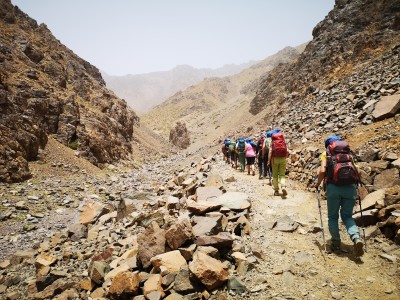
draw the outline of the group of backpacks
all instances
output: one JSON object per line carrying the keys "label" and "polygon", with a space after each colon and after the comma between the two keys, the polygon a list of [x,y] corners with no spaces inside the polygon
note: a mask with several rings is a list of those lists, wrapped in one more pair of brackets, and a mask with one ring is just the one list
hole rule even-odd
{"label": "group of backpacks", "polygon": [[235,140],[235,139],[226,138],[223,143],[223,147],[222,150],[225,158],[228,163],[231,162],[234,167],[237,167],[237,155],[244,152],[246,147],[246,143],[250,144],[254,149],[257,155],[258,160],[265,159],[268,157],[263,158],[261,152],[263,147],[271,148],[272,153],[272,157],[286,157],[288,153],[287,146],[284,138],[284,134],[278,129],[272,131],[268,131],[259,139],[258,143],[254,143],[251,138],[246,138],[241,137]]}
{"label": "group of backpacks", "polygon": [[[358,157],[351,151],[348,143],[342,139],[336,136],[331,136],[326,139],[325,144],[327,159],[327,181],[339,185],[357,184],[359,180],[359,175],[354,161],[358,161]],[[284,134],[278,129],[276,129],[268,132],[259,139],[257,144],[253,142],[250,138],[245,139],[241,137],[235,140],[228,138],[224,139],[222,150],[226,161],[231,164],[236,170],[237,166],[238,153],[245,151],[246,143],[250,144],[255,149],[260,167],[261,163],[267,164],[268,150],[272,151],[271,156],[274,157],[287,157],[288,151],[284,136]],[[262,147],[266,147],[267,150],[263,158],[261,153]],[[260,177],[261,175],[261,168],[260,170]]]}

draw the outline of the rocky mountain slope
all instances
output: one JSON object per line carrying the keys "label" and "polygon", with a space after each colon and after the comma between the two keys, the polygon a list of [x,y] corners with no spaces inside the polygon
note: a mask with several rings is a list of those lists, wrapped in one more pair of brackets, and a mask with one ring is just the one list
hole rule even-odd
{"label": "rocky mountain slope", "polygon": [[[400,19],[400,0],[386,0],[372,1],[358,0],[354,1],[336,0],[334,9],[313,29],[313,38],[297,61],[291,64],[283,65],[271,72],[258,89],[256,97],[252,100],[250,112],[256,114],[268,107],[274,109],[278,107],[283,103],[288,102],[288,106],[311,94],[317,89],[321,90],[340,81],[351,73],[362,67],[365,62],[378,57],[393,46],[399,43]],[[300,93],[295,101],[289,101],[285,96],[292,93]],[[273,119],[268,117],[269,122]]]}
{"label": "rocky mountain slope", "polygon": [[108,88],[112,90],[121,98],[126,100],[129,106],[140,112],[145,112],[164,101],[169,97],[181,90],[183,90],[192,85],[198,84],[207,77],[222,77],[232,75],[240,72],[257,63],[254,61],[238,65],[226,65],[217,69],[197,69],[188,65],[180,65],[169,71],[159,72],[155,72],[144,74],[117,76],[113,76],[103,73],[103,77]]}
{"label": "rocky mountain slope", "polygon": [[111,91],[107,89],[98,69],[80,58],[58,41],[47,28],[45,24],[39,24],[13,5],[9,0],[0,1],[0,65],[0,181],[20,181],[31,177],[27,161],[36,160],[40,151],[46,144],[50,134],[63,144],[77,150],[77,154],[100,166],[129,158],[131,154],[134,128],[139,126],[139,118],[128,106]]}
{"label": "rocky mountain slope", "polygon": [[192,144],[191,149],[198,149],[203,144],[211,143],[214,140],[222,135],[227,128],[234,128],[249,121],[249,118],[254,119],[248,112],[249,103],[252,98],[254,89],[261,77],[279,65],[294,59],[303,51],[305,44],[295,47],[288,47],[243,71],[238,74],[221,78],[209,78],[198,84],[190,87],[183,91],[177,93],[141,117],[142,122],[159,134],[167,138],[171,128],[175,127],[175,122],[181,121],[186,123],[188,129],[192,137]]}

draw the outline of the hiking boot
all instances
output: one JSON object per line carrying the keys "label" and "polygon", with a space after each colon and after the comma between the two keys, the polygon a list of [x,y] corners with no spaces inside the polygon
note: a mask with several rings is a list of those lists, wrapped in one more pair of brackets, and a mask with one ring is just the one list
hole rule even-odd
{"label": "hiking boot", "polygon": [[335,241],[334,243],[333,241],[331,246],[332,252],[337,252],[341,250],[341,242],[339,241]]}
{"label": "hiking boot", "polygon": [[259,179],[261,180],[262,179],[262,175],[259,175]]}
{"label": "hiking boot", "polygon": [[274,194],[274,196],[279,196],[279,191],[275,191]]}
{"label": "hiking boot", "polygon": [[285,196],[287,195],[287,190],[284,188],[282,188],[282,195]]}
{"label": "hiking boot", "polygon": [[363,242],[359,239],[355,239],[354,241],[354,245],[355,255],[358,257],[362,256],[364,253],[363,246]]}

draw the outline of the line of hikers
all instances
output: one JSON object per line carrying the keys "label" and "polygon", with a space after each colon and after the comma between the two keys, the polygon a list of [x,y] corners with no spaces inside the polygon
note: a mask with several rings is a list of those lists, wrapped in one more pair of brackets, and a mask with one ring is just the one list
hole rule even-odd
{"label": "line of hikers", "polygon": [[[357,187],[360,183],[360,173],[361,169],[357,166],[358,157],[351,151],[348,143],[338,136],[329,136],[324,142],[325,149],[320,158],[320,166],[317,171],[316,181],[313,185],[319,195],[319,186],[323,181],[326,192],[328,215],[328,227],[331,235],[332,251],[341,251],[341,241],[338,222],[339,214],[346,227],[348,233],[354,245],[355,255],[361,257],[364,253],[363,244],[360,239],[360,235],[359,230],[352,216],[353,209],[357,195]],[[247,173],[255,175],[254,163],[257,157],[259,174],[259,179],[265,178],[268,174],[271,183],[271,176],[272,178],[274,192],[274,196],[279,196],[279,183],[282,190],[282,196],[287,196],[285,172],[286,174],[286,160],[288,156],[288,152],[283,133],[278,128],[267,132],[255,143],[249,138],[238,138],[237,140],[225,139],[222,149],[223,155],[227,163],[231,163],[233,168],[237,169],[239,160],[240,165],[240,169],[243,173],[247,164]],[[320,215],[322,224],[321,206],[319,202]],[[361,201],[359,198],[360,210],[362,212]],[[323,232],[324,241],[325,245],[324,230]]]}
{"label": "line of hikers", "polygon": [[286,171],[286,159],[288,155],[288,152],[283,133],[278,129],[274,129],[261,136],[257,143],[253,142],[251,138],[246,138],[241,137],[235,140],[229,138],[225,139],[222,147],[222,151],[225,161],[231,164],[233,168],[238,169],[238,161],[240,166],[240,171],[244,172],[247,165],[247,171],[248,175],[255,175],[255,160],[257,159],[259,174],[259,179],[269,177],[271,186],[273,183],[274,191],[274,196],[279,196],[279,182],[282,190],[282,196],[287,196],[286,183],[286,179],[285,175]]}

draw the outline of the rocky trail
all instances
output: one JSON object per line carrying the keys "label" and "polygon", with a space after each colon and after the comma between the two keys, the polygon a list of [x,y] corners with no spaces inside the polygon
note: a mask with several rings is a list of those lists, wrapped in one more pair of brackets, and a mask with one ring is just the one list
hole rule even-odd
{"label": "rocky trail", "polygon": [[[228,185],[228,190],[232,189],[245,192],[249,195],[252,204],[251,213],[251,234],[246,237],[246,247],[261,249],[263,253],[263,257],[252,271],[238,275],[248,290],[245,297],[241,296],[231,296],[231,299],[383,299],[399,299],[400,295],[399,286],[400,282],[398,261],[389,261],[384,254],[400,254],[400,248],[383,237],[377,237],[367,241],[367,251],[362,258],[355,257],[352,244],[342,223],[341,225],[342,253],[331,253],[327,244],[328,254],[324,251],[316,194],[305,191],[293,181],[289,181],[288,195],[285,199],[280,196],[273,196],[273,189],[266,180],[264,184],[257,176],[252,176],[234,170],[221,160],[216,165],[214,170],[224,178],[228,178],[233,175],[238,180]],[[328,244],[330,235],[327,228],[326,201],[321,201],[325,234]]]}
{"label": "rocky trail", "polygon": [[[145,165],[141,169],[124,171],[116,169],[98,173],[88,165],[77,167],[78,159],[63,152],[64,161],[56,161],[61,156],[55,155],[50,161],[33,167],[39,179],[19,184],[12,184],[2,187],[3,206],[7,207],[9,219],[3,219],[1,229],[0,299],[126,299],[111,293],[111,279],[119,272],[124,273],[123,257],[132,251],[139,254],[134,263],[130,259],[129,268],[136,274],[140,274],[141,290],[146,294],[146,281],[157,273],[157,267],[149,273],[134,271],[139,269],[140,252],[156,247],[139,238],[142,234],[155,236],[149,240],[157,239],[157,228],[155,233],[149,232],[149,224],[154,221],[161,224],[167,233],[174,225],[179,227],[188,210],[197,211],[196,206],[184,194],[197,186],[197,198],[201,197],[200,187],[216,176],[223,180],[223,188],[228,193],[240,192],[248,196],[251,208],[241,213],[224,212],[230,221],[225,231],[231,231],[234,238],[232,249],[227,256],[223,254],[214,263],[221,261],[229,271],[229,279],[226,285],[216,279],[219,287],[193,293],[193,288],[179,273],[172,282],[165,269],[157,294],[150,294],[146,299],[164,299],[160,290],[171,293],[166,299],[398,299],[400,295],[398,287],[400,283],[398,258],[400,254],[400,247],[380,234],[368,239],[368,250],[361,259],[354,256],[352,245],[343,225],[341,229],[343,246],[341,253],[324,253],[316,194],[307,191],[295,181],[288,179],[288,196],[273,196],[273,190],[268,181],[239,172],[223,161],[220,155],[202,159],[200,164],[192,156],[172,157],[152,165]],[[114,211],[102,216],[91,226],[76,226],[82,201],[91,197],[106,207],[119,207]],[[94,257],[106,257],[111,248],[113,252],[112,261],[105,260],[113,269],[100,280],[92,269]],[[193,232],[210,230],[207,235],[215,234],[215,229],[194,228],[204,220],[207,228],[221,214],[215,211],[201,217],[191,216]],[[329,244],[326,211],[326,201],[322,199],[322,207],[325,236]],[[230,223],[239,216],[246,216],[244,223]],[[121,216],[121,203],[118,198],[128,199]],[[178,249],[183,253],[190,253],[192,246]],[[193,265],[194,258],[185,256],[189,266]],[[172,239],[178,239],[185,231],[178,231]],[[185,294],[183,298],[171,290],[172,285],[176,291]],[[129,299],[145,299],[141,296]],[[206,247],[202,251],[213,251]],[[45,180],[52,173],[54,177]],[[250,224],[246,228],[247,217]],[[223,253],[218,245],[218,240],[215,245]],[[130,211],[130,205],[136,208]],[[38,213],[32,213],[34,207]],[[197,183],[193,184],[194,175]]]}

